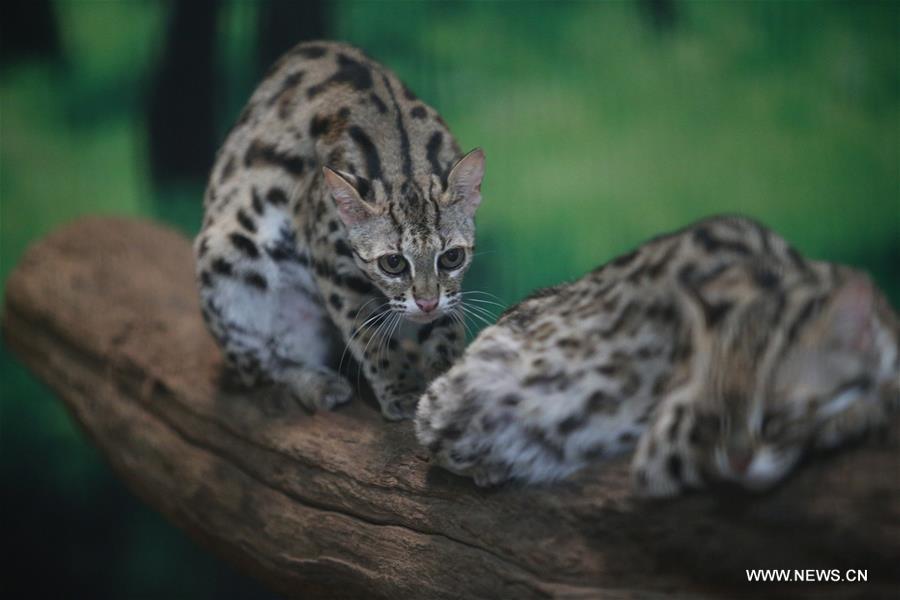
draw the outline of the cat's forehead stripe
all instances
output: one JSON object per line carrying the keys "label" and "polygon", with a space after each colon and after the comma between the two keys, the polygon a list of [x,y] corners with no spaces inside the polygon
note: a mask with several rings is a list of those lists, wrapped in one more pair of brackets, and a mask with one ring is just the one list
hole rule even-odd
{"label": "cat's forehead stripe", "polygon": [[[349,128],[348,132],[351,138],[359,148],[365,160],[366,164],[367,177],[370,181],[383,180],[383,174],[380,156],[377,148],[370,137],[361,127],[354,125]],[[386,188],[388,183],[384,182]]]}
{"label": "cat's forehead stripe", "polygon": [[412,177],[413,171],[409,136],[403,121],[403,113],[397,101],[394,91],[386,74],[382,74],[382,78],[395,111],[396,125],[400,138],[401,151],[403,166],[403,173],[408,179]]}

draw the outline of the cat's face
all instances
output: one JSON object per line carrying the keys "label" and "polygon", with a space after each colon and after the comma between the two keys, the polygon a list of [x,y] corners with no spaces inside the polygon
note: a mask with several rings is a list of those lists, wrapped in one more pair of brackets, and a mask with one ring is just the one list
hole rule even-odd
{"label": "cat's face", "polygon": [[[865,419],[881,406],[880,390],[884,379],[873,306],[873,289],[869,280],[856,274],[817,306],[811,303],[806,315],[799,309],[791,323],[783,324],[774,331],[764,333],[769,346],[756,365],[744,360],[732,365],[731,377],[746,383],[744,390],[735,390],[717,399],[724,408],[719,418],[706,421],[708,439],[716,440],[706,468],[714,470],[719,477],[737,482],[748,489],[766,489],[783,478],[800,457],[805,447],[814,441],[821,445],[835,444],[857,427],[859,419]],[[752,377],[740,377],[735,369],[747,368]],[[756,321],[756,329],[765,329],[765,322]]]}
{"label": "cat's face", "polygon": [[461,158],[449,173],[445,187],[438,175],[431,176],[426,186],[408,182],[399,189],[386,190],[378,181],[374,188],[365,181],[346,173],[325,169],[325,181],[346,227],[351,248],[356,264],[389,301],[391,309],[416,322],[426,323],[448,313],[459,303],[462,279],[471,262],[475,241],[474,214],[481,200],[480,187],[484,172],[484,154],[479,148]]}

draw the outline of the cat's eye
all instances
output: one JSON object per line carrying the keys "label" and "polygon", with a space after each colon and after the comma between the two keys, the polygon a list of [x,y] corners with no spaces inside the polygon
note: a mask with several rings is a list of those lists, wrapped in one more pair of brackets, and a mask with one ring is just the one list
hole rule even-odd
{"label": "cat's eye", "polygon": [[438,261],[440,269],[451,270],[458,268],[463,263],[465,256],[465,252],[462,248],[456,247],[448,250],[440,256]]}
{"label": "cat's eye", "polygon": [[386,273],[393,276],[397,276],[402,274],[408,269],[408,264],[405,258],[399,254],[389,254],[381,256],[378,260],[379,267]]}

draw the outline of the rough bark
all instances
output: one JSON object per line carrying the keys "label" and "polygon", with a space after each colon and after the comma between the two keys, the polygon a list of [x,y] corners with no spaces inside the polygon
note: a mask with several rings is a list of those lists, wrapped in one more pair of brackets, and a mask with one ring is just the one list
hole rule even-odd
{"label": "rough bark", "polygon": [[[8,280],[3,325],[6,340],[22,360],[57,393],[115,470],[140,497],[215,552],[286,596],[310,598],[600,597],[613,598],[688,596],[887,596],[900,585],[900,421],[883,435],[844,452],[814,460],[773,493],[752,497],[725,491],[666,502],[637,502],[629,495],[626,460],[596,466],[565,484],[529,489],[512,486],[493,491],[477,490],[471,482],[430,467],[408,423],[387,423],[364,401],[333,413],[306,414],[272,388],[246,392],[231,386],[222,374],[222,360],[199,315],[189,243],[177,233],[152,224],[116,218],[91,218],[66,226],[32,247]],[[745,568],[868,569],[866,584],[746,584]]]}

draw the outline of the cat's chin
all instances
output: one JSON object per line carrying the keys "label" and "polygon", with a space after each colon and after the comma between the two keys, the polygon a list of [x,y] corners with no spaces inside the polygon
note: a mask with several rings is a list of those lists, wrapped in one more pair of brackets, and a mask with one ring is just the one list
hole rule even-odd
{"label": "cat's chin", "polygon": [[431,313],[405,313],[404,315],[407,320],[417,324],[426,324],[436,320],[444,315],[442,312],[435,311]]}

